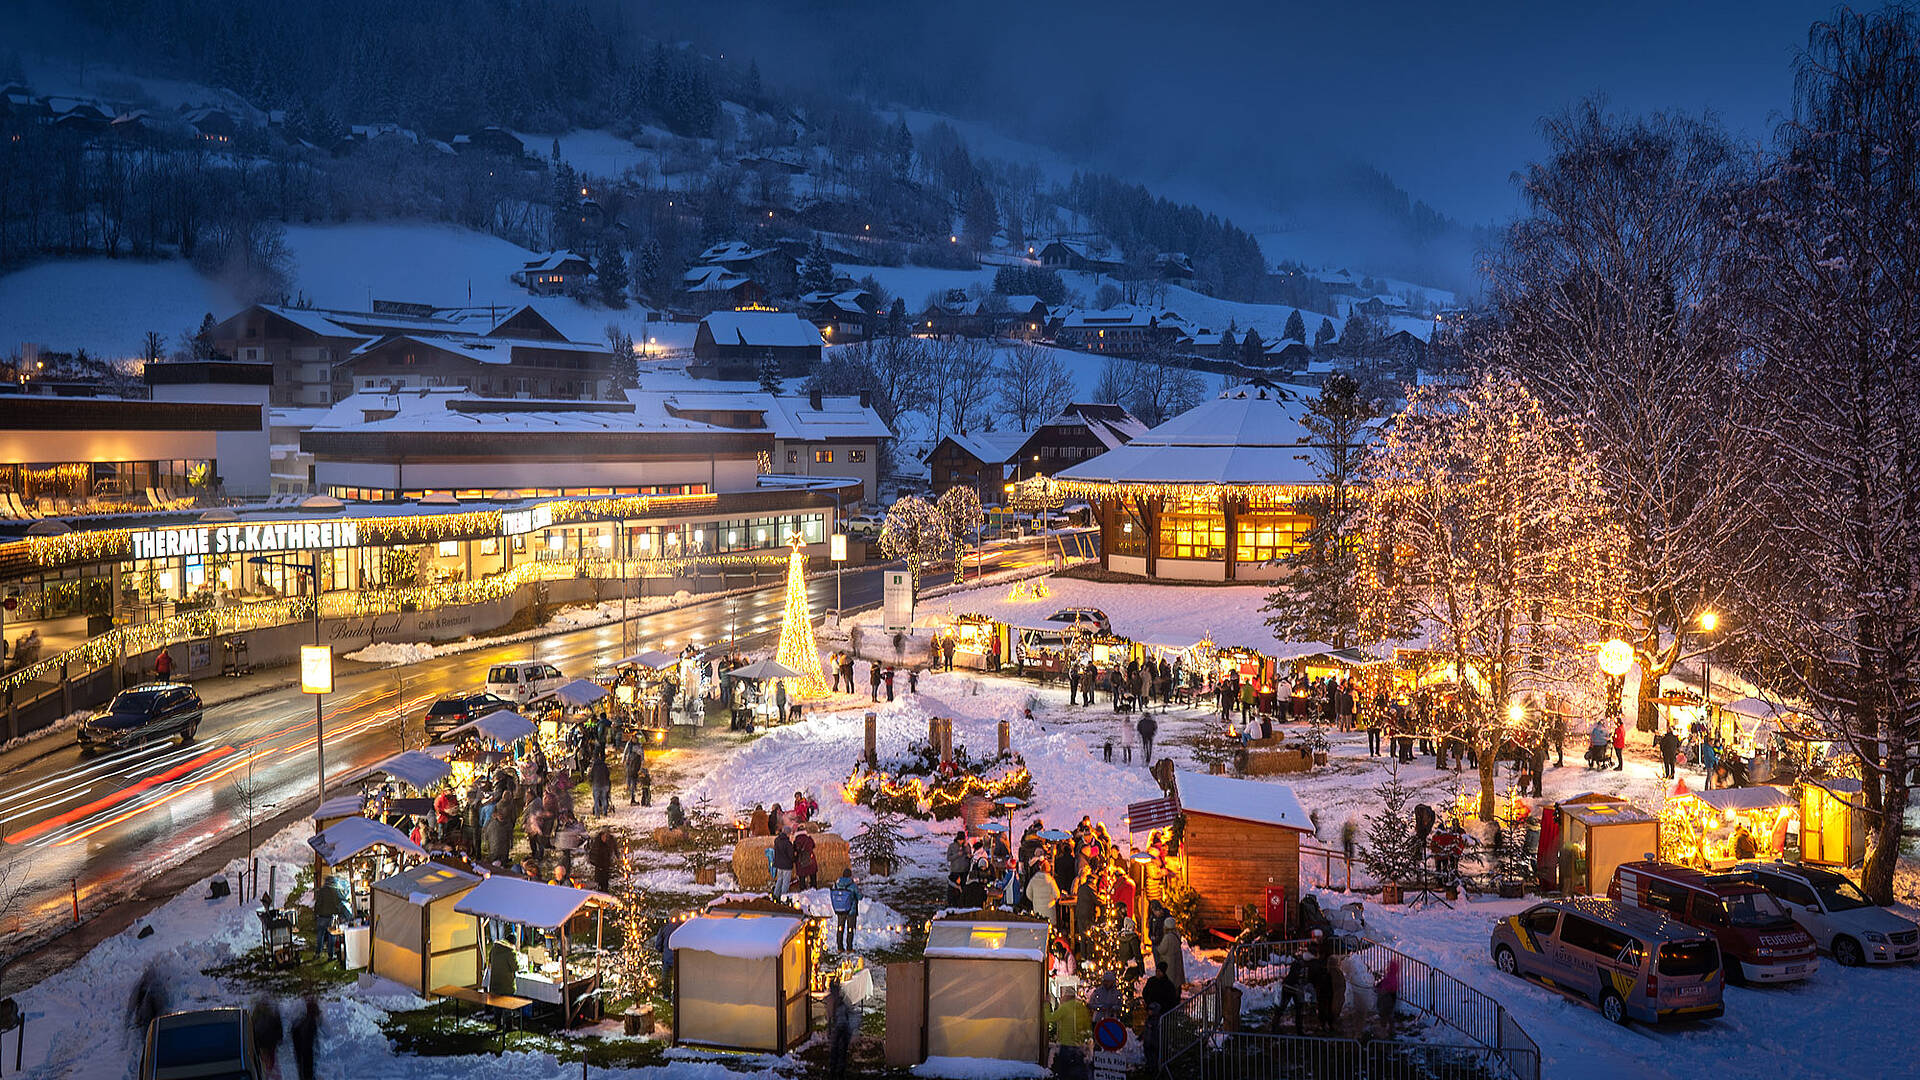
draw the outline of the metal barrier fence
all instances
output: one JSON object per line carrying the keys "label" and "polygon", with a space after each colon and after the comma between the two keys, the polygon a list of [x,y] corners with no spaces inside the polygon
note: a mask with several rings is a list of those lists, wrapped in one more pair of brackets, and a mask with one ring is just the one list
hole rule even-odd
{"label": "metal barrier fence", "polygon": [[[1363,964],[1376,975],[1386,970],[1390,961],[1399,961],[1399,1000],[1402,1005],[1427,1014],[1479,1046],[1497,1054],[1505,1064],[1505,1071],[1519,1080],[1539,1080],[1540,1049],[1499,1002],[1431,965],[1378,943],[1355,937],[1347,939],[1348,949],[1357,949]],[[1277,982],[1283,977],[1285,964],[1301,942],[1250,942],[1233,947],[1221,974],[1249,987]]]}
{"label": "metal barrier fence", "polygon": [[1186,1046],[1163,1062],[1162,1075],[1170,1080],[1301,1080],[1494,1080],[1507,1075],[1506,1063],[1497,1051],[1486,1047],[1386,1040],[1363,1041],[1343,1038],[1218,1031]]}

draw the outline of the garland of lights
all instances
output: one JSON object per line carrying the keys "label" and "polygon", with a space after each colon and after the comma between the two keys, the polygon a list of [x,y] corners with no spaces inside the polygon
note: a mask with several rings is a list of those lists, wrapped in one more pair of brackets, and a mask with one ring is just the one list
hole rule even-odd
{"label": "garland of lights", "polygon": [[[928,760],[939,755],[930,745],[918,744],[919,757],[884,765],[870,772],[858,765],[843,786],[843,798],[850,804],[866,806],[878,812],[893,812],[923,820],[946,820],[959,816],[965,799],[978,795],[990,801],[1009,796],[1025,801],[1033,798],[1032,776],[1019,755],[990,761],[977,768],[967,762],[964,747],[954,746],[954,761],[929,765]],[[925,779],[914,770],[930,770]]]}
{"label": "garland of lights", "polygon": [[[21,690],[34,680],[59,679],[63,669],[84,671],[185,640],[227,635],[310,620],[314,615],[312,598],[290,597],[185,612],[135,626],[112,629],[73,648],[22,667],[0,678],[0,694],[9,689]],[[608,571],[598,577],[617,578],[617,561],[607,558],[525,561],[505,572],[479,580],[323,593],[320,617],[340,619],[392,614],[410,610],[436,610],[505,599],[527,583],[580,578],[583,566]],[[628,560],[628,568],[670,568],[675,572],[693,565],[762,566],[777,564],[781,555],[740,553],[690,556],[655,560]]]}
{"label": "garland of lights", "polygon": [[1098,499],[1121,497],[1171,498],[1217,500],[1222,498],[1247,496],[1266,499],[1290,501],[1325,493],[1325,485],[1299,484],[1231,484],[1160,481],[1127,482],[1061,479],[1053,479],[1048,482],[1063,497]]}

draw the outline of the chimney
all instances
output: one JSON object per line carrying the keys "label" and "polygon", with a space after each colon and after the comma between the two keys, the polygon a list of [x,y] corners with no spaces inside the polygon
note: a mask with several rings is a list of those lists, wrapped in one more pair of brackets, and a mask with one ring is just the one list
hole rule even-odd
{"label": "chimney", "polygon": [[816,385],[809,390],[809,398],[810,408],[816,412],[822,411],[823,407],[822,396],[822,390]]}
{"label": "chimney", "polygon": [[860,408],[870,408],[872,404],[872,393],[870,389],[861,389],[858,396]]}

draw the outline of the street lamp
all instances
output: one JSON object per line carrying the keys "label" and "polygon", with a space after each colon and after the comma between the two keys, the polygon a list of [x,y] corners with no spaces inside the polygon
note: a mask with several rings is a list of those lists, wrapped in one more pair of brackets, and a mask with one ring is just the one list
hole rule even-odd
{"label": "street lamp", "polygon": [[1615,638],[1607,641],[1600,646],[1597,662],[1601,671],[1614,682],[1610,686],[1606,716],[1620,716],[1621,705],[1620,696],[1623,691],[1623,679],[1633,663],[1633,649],[1626,641]]}
{"label": "street lamp", "polygon": [[836,601],[835,614],[838,619],[842,610],[842,588],[841,581],[844,571],[844,564],[847,560],[847,534],[836,532],[829,537],[830,553],[830,560],[837,565],[835,574],[836,588]]}
{"label": "street lamp", "polygon": [[1718,614],[1709,608],[1700,613],[1697,619],[1702,635],[1702,692],[1703,714],[1710,724],[1712,712],[1711,689],[1711,667],[1710,656],[1706,649],[1706,636],[1712,634],[1718,627]]}
{"label": "street lamp", "polygon": [[285,556],[253,556],[248,561],[259,566],[278,562],[299,572],[308,572],[313,610],[314,642],[312,646],[303,646],[301,652],[302,691],[313,695],[315,703],[315,721],[316,773],[319,803],[324,804],[326,799],[324,754],[323,697],[332,690],[331,648],[321,644],[320,583],[320,556],[316,553],[309,564],[303,564]]}

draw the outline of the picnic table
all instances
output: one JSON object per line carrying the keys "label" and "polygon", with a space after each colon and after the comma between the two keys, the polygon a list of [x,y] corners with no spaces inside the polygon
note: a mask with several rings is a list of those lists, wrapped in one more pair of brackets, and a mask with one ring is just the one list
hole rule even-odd
{"label": "picnic table", "polygon": [[497,1031],[501,1033],[504,1047],[505,1017],[509,1014],[518,1014],[532,1004],[531,999],[512,995],[495,994],[472,988],[448,985],[435,988],[432,992],[436,995],[471,1004],[488,1012],[494,1019]]}

